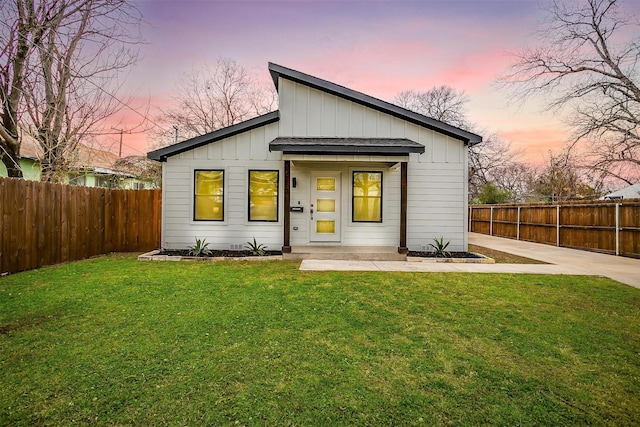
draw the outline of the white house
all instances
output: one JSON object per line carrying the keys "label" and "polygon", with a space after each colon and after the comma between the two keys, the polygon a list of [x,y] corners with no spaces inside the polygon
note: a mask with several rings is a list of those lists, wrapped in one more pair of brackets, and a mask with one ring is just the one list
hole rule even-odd
{"label": "white house", "polygon": [[163,196],[162,243],[165,248],[187,248],[197,238],[205,238],[212,248],[240,250],[253,239],[271,249],[281,249],[285,255],[325,247],[327,251],[384,251],[390,248],[402,258],[410,250],[426,250],[433,239],[443,237],[452,251],[467,251],[467,170],[468,146],[482,141],[482,137],[347,88],[270,62],[269,69],[279,95],[279,110],[232,126],[148,153],[148,158],[163,162]]}

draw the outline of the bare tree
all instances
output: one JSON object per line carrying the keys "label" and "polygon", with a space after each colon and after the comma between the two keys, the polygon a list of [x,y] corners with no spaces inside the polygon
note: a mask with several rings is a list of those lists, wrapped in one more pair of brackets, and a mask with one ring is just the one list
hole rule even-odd
{"label": "bare tree", "polygon": [[[62,0],[35,2],[31,0],[13,0],[13,5],[19,12],[13,26],[4,25],[8,40],[18,40],[14,53],[2,67],[14,76],[10,81],[3,79],[3,85],[16,92],[13,103],[8,101],[3,111],[7,118],[2,122],[16,127],[21,126],[37,139],[43,151],[41,181],[57,181],[64,171],[67,156],[74,151],[78,143],[101,131],[106,118],[123,108],[125,104],[114,96],[119,88],[118,72],[137,61],[137,53],[130,49],[141,40],[134,32],[141,21],[140,13],[125,0]],[[19,141],[4,138],[4,144],[19,148]],[[10,137],[15,129],[5,127]]]}
{"label": "bare tree", "polygon": [[157,121],[167,125],[165,130],[160,130],[155,137],[157,146],[167,145],[174,142],[174,133],[170,130],[173,125],[178,127],[180,140],[205,134],[271,111],[275,108],[277,99],[275,91],[272,86],[262,85],[256,79],[246,68],[229,58],[219,58],[214,65],[192,70],[177,83],[173,107],[163,111]]}
{"label": "bare tree", "polygon": [[533,183],[537,180],[539,173],[537,168],[526,163],[520,162],[512,162],[497,168],[492,175],[492,181],[500,189],[508,191],[512,197],[510,202],[518,202],[537,201],[536,196],[532,193],[533,189]]}
{"label": "bare tree", "polygon": [[549,96],[548,108],[554,110],[566,109],[571,112],[569,122],[575,132],[574,143],[586,144],[591,168],[628,183],[640,179],[640,95],[638,62],[640,58],[639,19],[635,2],[630,2],[628,9],[624,11],[624,4],[617,0],[582,0],[578,2],[555,0],[548,9],[548,17],[539,30],[539,47],[528,48],[514,55],[514,61],[507,74],[500,79],[522,101],[534,94],[541,93]]}
{"label": "bare tree", "polygon": [[582,174],[578,160],[570,148],[562,150],[560,153],[549,152],[546,166],[540,171],[530,184],[530,197],[536,201],[554,202],[572,200],[578,200],[593,199],[599,197],[601,193],[601,183],[593,180],[587,175]]}
{"label": "bare tree", "polygon": [[[446,85],[434,87],[424,92],[408,90],[399,93],[394,99],[394,103],[402,107],[457,127],[472,131],[478,127],[468,120],[466,113],[466,104],[470,101],[465,92]],[[492,133],[485,137],[483,142],[470,148],[469,153],[469,199],[471,200],[477,197],[482,188],[489,183],[497,184],[496,179],[498,172],[514,163],[520,152],[512,149],[510,143],[501,139],[496,133]]]}
{"label": "bare tree", "polygon": [[441,85],[422,92],[411,90],[402,91],[395,96],[393,102],[397,105],[451,125],[465,129],[469,129],[469,124],[466,115],[466,105],[469,99],[465,92],[446,85]]}
{"label": "bare tree", "polygon": [[[482,188],[489,183],[496,185],[499,189],[512,191],[512,189],[501,185],[506,182],[501,178],[504,171],[514,168],[518,163],[517,159],[521,154],[521,150],[514,150],[511,146],[510,142],[504,140],[495,133],[491,133],[484,137],[483,142],[470,147],[469,152],[469,173],[468,177],[469,183],[469,199],[471,200],[477,197]],[[519,192],[512,192],[514,197],[518,196]]]}
{"label": "bare tree", "polygon": [[0,3],[0,44],[1,48],[0,77],[0,95],[2,99],[2,122],[0,126],[0,157],[7,169],[9,177],[22,177],[22,172],[20,168],[20,135],[18,123],[22,114],[23,85],[29,71],[29,61],[32,50],[39,45],[53,18],[49,12],[45,3],[41,3],[36,6],[31,2],[17,2],[7,1]]}

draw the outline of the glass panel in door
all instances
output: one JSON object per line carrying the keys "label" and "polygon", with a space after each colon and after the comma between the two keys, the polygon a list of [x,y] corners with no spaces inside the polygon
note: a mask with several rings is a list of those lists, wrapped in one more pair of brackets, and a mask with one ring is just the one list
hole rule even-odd
{"label": "glass panel in door", "polygon": [[340,172],[317,172],[311,174],[311,192],[310,215],[310,240],[313,242],[340,242]]}

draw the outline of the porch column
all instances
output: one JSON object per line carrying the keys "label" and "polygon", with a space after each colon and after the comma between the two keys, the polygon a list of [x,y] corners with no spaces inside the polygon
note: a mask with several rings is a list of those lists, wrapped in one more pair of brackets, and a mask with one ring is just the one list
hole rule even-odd
{"label": "porch column", "polygon": [[408,253],[407,242],[407,172],[408,162],[401,162],[401,199],[400,232],[400,244],[398,248],[398,253],[403,254]]}
{"label": "porch column", "polygon": [[284,244],[282,248],[282,253],[291,253],[290,238],[290,183],[291,179],[290,166],[290,161],[285,159],[284,164],[284,204],[283,208]]}

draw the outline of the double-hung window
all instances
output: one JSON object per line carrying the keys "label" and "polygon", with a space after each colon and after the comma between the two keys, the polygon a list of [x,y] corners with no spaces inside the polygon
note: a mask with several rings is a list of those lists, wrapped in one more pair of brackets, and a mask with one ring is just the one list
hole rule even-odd
{"label": "double-hung window", "polygon": [[352,218],[353,222],[382,222],[382,172],[376,172],[354,171],[352,179],[353,184],[352,195]]}
{"label": "double-hung window", "polygon": [[199,221],[224,221],[224,170],[194,170],[194,220]]}
{"label": "double-hung window", "polygon": [[249,170],[248,208],[248,217],[249,221],[255,221],[278,222],[279,171],[275,170]]}

